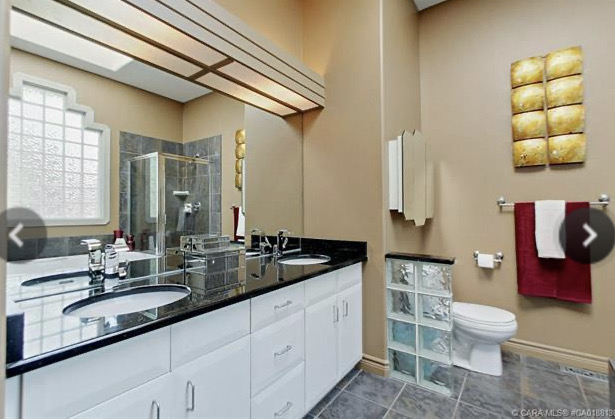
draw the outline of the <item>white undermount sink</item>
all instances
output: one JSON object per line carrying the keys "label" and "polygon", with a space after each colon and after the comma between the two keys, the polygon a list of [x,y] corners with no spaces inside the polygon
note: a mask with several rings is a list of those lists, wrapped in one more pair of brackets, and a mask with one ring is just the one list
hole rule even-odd
{"label": "white undermount sink", "polygon": [[104,293],[86,298],[73,303],[65,307],[63,311],[64,314],[83,318],[106,317],[142,311],[166,305],[177,301],[190,295],[191,291],[189,287],[180,285],[153,285],[149,286],[141,286],[113,292]]}
{"label": "white undermount sink", "polygon": [[331,258],[327,256],[323,255],[311,254],[303,254],[290,257],[286,257],[279,260],[278,259],[278,263],[288,265],[310,265],[323,264],[331,260]]}

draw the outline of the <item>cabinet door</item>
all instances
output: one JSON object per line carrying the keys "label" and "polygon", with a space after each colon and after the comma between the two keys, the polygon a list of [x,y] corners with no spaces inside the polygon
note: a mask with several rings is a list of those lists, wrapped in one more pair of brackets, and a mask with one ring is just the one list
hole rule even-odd
{"label": "cabinet door", "polygon": [[337,305],[337,297],[334,295],[306,308],[305,322],[306,332],[306,359],[305,363],[306,383],[306,411],[310,410],[328,391],[334,387],[337,381],[337,328],[341,315]]}
{"label": "cabinet door", "polygon": [[116,397],[97,405],[90,409],[80,413],[72,418],[110,419],[125,419],[172,418],[170,392],[171,382],[169,373],[123,393]]}
{"label": "cabinet door", "polygon": [[173,385],[172,395],[173,401],[173,418],[250,418],[250,337],[247,336],[179,367],[172,371]]}
{"label": "cabinet door", "polygon": [[362,285],[358,284],[348,289],[343,291],[338,294],[338,305],[340,309],[340,320],[338,330],[338,378],[342,378],[357,363],[361,360],[362,356]]}

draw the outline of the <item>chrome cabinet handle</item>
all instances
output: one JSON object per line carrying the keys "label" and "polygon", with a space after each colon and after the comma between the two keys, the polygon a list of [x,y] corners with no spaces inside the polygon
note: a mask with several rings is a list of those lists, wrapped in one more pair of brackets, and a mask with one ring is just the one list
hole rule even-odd
{"label": "chrome cabinet handle", "polygon": [[160,404],[155,400],[153,400],[152,403],[151,407],[151,411],[154,411],[155,415],[156,416],[152,418],[159,419],[160,419]]}
{"label": "chrome cabinet handle", "polygon": [[291,345],[287,345],[284,349],[280,351],[274,352],[274,357],[278,357],[283,355],[287,353],[292,350],[293,346]]}
{"label": "chrome cabinet handle", "polygon": [[343,316],[345,317],[349,315],[349,305],[347,301],[343,301],[344,312]]}
{"label": "chrome cabinet handle", "polygon": [[187,411],[191,411],[191,412],[195,411],[195,388],[194,384],[190,381],[187,382],[187,387],[190,391],[190,405],[187,407]]}
{"label": "chrome cabinet handle", "polygon": [[280,305],[276,305],[274,306],[274,310],[278,310],[283,309],[293,304],[292,300],[287,300],[284,304]]}
{"label": "chrome cabinet handle", "polygon": [[274,413],[274,417],[277,418],[282,416],[285,414],[292,408],[293,404],[293,403],[289,401],[286,404],[280,411]]}
{"label": "chrome cabinet handle", "polygon": [[335,306],[334,304],[333,309],[333,322],[335,323],[339,322],[339,309],[336,304]]}

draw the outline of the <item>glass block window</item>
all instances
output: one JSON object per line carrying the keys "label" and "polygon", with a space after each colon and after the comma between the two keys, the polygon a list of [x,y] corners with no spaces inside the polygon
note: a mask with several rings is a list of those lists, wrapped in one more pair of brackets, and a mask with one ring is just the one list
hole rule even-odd
{"label": "glass block window", "polygon": [[74,90],[49,82],[33,79],[17,74],[9,100],[8,207],[27,207],[38,213],[47,225],[87,225],[108,223],[109,206],[108,191],[108,162],[109,156],[108,139],[109,129],[93,122],[93,110],[76,104]]}

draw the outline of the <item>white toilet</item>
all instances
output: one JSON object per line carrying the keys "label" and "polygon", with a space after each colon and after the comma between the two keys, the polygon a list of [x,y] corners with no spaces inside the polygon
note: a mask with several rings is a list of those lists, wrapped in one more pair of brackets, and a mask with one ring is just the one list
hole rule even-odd
{"label": "white toilet", "polygon": [[495,376],[502,376],[501,343],[513,337],[517,330],[517,322],[514,314],[499,308],[469,303],[453,302],[453,316],[454,326],[453,361],[455,365],[474,371]]}

